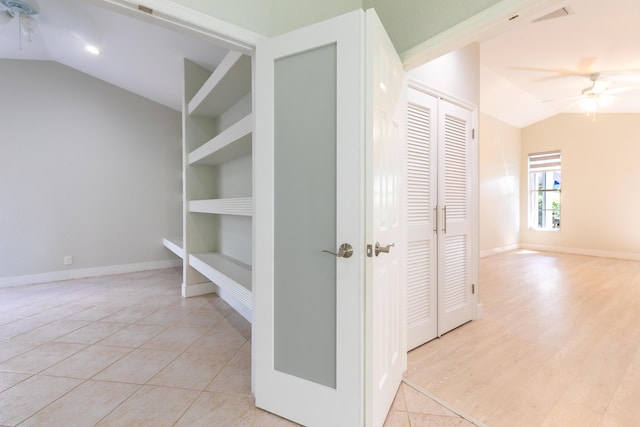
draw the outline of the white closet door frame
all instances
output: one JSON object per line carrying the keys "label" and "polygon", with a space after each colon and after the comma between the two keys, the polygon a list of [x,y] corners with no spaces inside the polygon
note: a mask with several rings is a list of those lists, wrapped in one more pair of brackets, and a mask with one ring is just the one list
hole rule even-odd
{"label": "white closet door frame", "polygon": [[[409,104],[422,105],[427,109],[433,109],[429,131],[431,135],[432,146],[428,153],[432,156],[431,162],[429,199],[432,219],[423,212],[415,214],[408,220],[408,288],[410,293],[407,298],[415,297],[423,301],[408,301],[408,320],[413,320],[415,324],[408,323],[408,349],[414,348],[442,334],[468,320],[481,318],[481,311],[478,302],[478,201],[477,107],[428,87],[416,80],[410,80]],[[444,258],[438,256],[444,249],[445,235],[443,228],[445,199],[443,167],[445,159],[437,160],[445,152],[440,147],[439,135],[441,103],[459,111],[466,110],[470,133],[469,137],[467,169],[470,180],[467,184],[467,215],[470,220],[463,228],[469,244],[466,256],[468,260],[466,273],[468,282],[475,287],[475,293],[468,292],[464,297],[468,299],[469,317],[465,313],[454,320],[439,316],[439,309],[444,306],[445,301],[437,302],[441,297],[443,284],[437,285],[444,272]],[[432,247],[426,268],[419,263],[425,259],[425,244],[424,239],[427,225],[432,225],[433,234]],[[450,221],[448,231],[452,236],[454,231],[460,231],[460,221]],[[407,158],[407,168],[420,168],[420,160],[413,161]],[[407,204],[410,217],[413,206]],[[432,281],[431,287],[426,285],[427,279]],[[408,197],[419,197],[419,195],[408,194]],[[433,210],[437,207],[437,218]],[[425,157],[426,152],[417,154]],[[416,202],[425,204],[424,199]],[[428,308],[420,305],[429,304]],[[412,264],[412,251],[414,259]]]}

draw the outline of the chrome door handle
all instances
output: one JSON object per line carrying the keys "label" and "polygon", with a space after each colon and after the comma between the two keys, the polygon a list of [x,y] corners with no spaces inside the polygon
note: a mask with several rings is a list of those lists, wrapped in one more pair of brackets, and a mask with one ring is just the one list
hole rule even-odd
{"label": "chrome door handle", "polygon": [[390,244],[385,246],[381,246],[379,242],[376,242],[375,247],[375,255],[377,256],[381,253],[389,253],[390,249],[390,248],[395,246],[395,243]]}
{"label": "chrome door handle", "polygon": [[328,253],[333,255],[337,257],[350,258],[353,254],[353,246],[348,243],[344,243],[342,244],[341,244],[337,253],[327,250],[322,250],[322,252]]}
{"label": "chrome door handle", "polygon": [[442,230],[446,235],[447,231],[447,207],[446,204],[443,208],[443,230]]}
{"label": "chrome door handle", "polygon": [[438,209],[437,204],[435,208],[434,206],[434,227],[433,231],[437,234],[438,230]]}

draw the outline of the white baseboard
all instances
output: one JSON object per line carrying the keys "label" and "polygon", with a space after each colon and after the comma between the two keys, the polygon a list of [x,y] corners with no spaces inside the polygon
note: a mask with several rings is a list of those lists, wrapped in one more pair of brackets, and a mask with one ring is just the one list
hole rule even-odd
{"label": "white baseboard", "polygon": [[8,277],[0,277],[0,288],[50,282],[108,275],[167,268],[178,267],[182,265],[182,260],[165,260],[161,261],[155,261],[140,263],[124,264],[81,269],[73,269],[28,275]]}
{"label": "white baseboard", "polygon": [[520,249],[521,245],[519,244],[510,244],[512,245],[507,245],[499,247],[486,250],[481,250],[480,253],[480,258],[498,254],[515,250]]}
{"label": "white baseboard", "polygon": [[483,316],[483,307],[482,303],[478,303],[476,306],[474,320],[481,320]]}
{"label": "white baseboard", "polygon": [[619,252],[611,251],[606,251],[594,249],[577,248],[567,247],[562,247],[534,244],[521,244],[520,246],[522,249],[538,251],[553,252],[581,255],[599,257],[619,259],[636,261],[640,261],[640,253]]}
{"label": "white baseboard", "polygon": [[595,249],[553,246],[549,245],[532,244],[524,243],[519,243],[480,251],[480,258],[520,249],[539,251],[564,253],[589,256],[609,258],[629,260],[636,261],[640,261],[640,253],[619,252],[613,251],[606,251]]}
{"label": "white baseboard", "polygon": [[205,295],[213,293],[218,293],[218,286],[211,282],[204,282],[204,283],[185,285],[185,283],[182,283],[182,296],[185,298],[198,296]]}

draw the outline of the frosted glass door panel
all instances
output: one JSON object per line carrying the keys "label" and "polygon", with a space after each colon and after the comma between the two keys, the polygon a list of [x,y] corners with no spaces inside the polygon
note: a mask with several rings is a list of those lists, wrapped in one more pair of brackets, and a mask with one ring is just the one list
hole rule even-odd
{"label": "frosted glass door panel", "polygon": [[274,251],[274,366],[276,370],[330,387],[336,388],[336,258],[320,250],[337,251],[336,229],[336,45],[332,44],[276,60],[274,68],[274,146],[274,194]]}

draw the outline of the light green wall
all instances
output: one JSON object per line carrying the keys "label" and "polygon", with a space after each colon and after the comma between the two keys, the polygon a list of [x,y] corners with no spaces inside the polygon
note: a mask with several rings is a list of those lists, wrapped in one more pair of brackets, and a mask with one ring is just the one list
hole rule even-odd
{"label": "light green wall", "polygon": [[382,0],[363,0],[364,9],[375,8],[398,52],[403,52],[419,44],[437,34],[453,26],[501,1],[499,0],[404,0],[400,1]]}
{"label": "light green wall", "polygon": [[375,8],[398,52],[403,52],[417,45],[435,35],[500,2],[502,0],[405,0],[399,1],[387,0],[247,0],[171,0],[174,2],[266,36],[276,35],[361,8],[366,9]]}
{"label": "light green wall", "polygon": [[355,10],[362,7],[362,0],[325,0],[321,1],[299,0],[172,0],[172,2],[185,6],[262,35],[271,36],[279,34]]}

